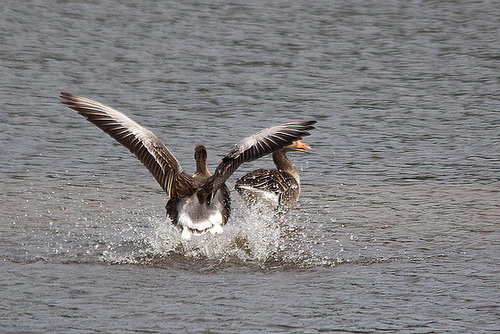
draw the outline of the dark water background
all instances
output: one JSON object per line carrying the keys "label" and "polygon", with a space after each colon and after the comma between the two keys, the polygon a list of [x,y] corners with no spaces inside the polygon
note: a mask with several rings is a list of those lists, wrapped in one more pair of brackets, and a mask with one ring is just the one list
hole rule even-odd
{"label": "dark water background", "polygon": [[[0,333],[350,333],[483,333],[500,331],[500,4],[494,1],[177,1],[7,1],[0,3],[0,209]],[[233,192],[234,214],[223,235],[183,242],[164,216],[166,197],[144,167],[126,150],[58,101],[60,90],[93,98],[124,112],[162,138],[187,171],[193,171],[193,147],[200,142],[208,147],[211,170],[236,142],[262,128],[292,120],[318,120],[317,129],[305,141],[313,147],[313,153],[289,155],[301,171],[303,190],[299,206],[284,219],[289,228],[275,229],[271,218],[249,211]],[[242,167],[235,176],[253,169],[273,166],[269,157]]]}

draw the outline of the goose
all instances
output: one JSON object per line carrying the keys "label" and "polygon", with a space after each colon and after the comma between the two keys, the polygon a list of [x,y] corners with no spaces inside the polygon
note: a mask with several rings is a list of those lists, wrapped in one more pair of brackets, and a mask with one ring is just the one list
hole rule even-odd
{"label": "goose", "polygon": [[300,195],[300,177],[297,169],[291,161],[286,156],[286,152],[296,151],[308,153],[311,147],[297,139],[290,144],[273,152],[272,157],[277,169],[260,169],[249,172],[238,179],[235,184],[235,189],[249,205],[260,204],[274,212],[276,212],[281,223],[281,217],[295,205]]}
{"label": "goose", "polygon": [[280,149],[305,136],[309,135],[308,131],[313,129],[314,121],[291,122],[271,127],[260,131],[253,135],[243,139],[231,149],[229,153],[223,157],[213,174],[209,173],[206,162],[207,156],[206,148],[201,145],[196,146],[195,151],[196,171],[193,175],[189,175],[185,172],[176,158],[161,140],[152,132],[132,120],[120,112],[96,101],[73,94],[62,92],[60,96],[62,102],[102,130],[133,153],[151,173],[169,198],[166,207],[167,216],[171,219],[172,223],[180,229],[182,239],[190,239],[192,235],[201,235],[209,232],[213,234],[221,233],[230,216],[231,206],[229,191],[225,183],[240,165],[246,162],[252,161]]}

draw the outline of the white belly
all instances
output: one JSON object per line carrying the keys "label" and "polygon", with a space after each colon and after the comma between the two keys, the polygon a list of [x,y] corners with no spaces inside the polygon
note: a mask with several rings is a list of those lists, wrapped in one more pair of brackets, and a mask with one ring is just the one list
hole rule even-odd
{"label": "white belly", "polygon": [[200,204],[195,195],[194,197],[181,201],[178,205],[178,213],[179,211],[178,224],[182,230],[181,239],[190,239],[192,235],[201,235],[210,232],[213,234],[220,233],[224,230],[222,229],[223,221],[222,210],[222,205],[214,201],[208,206],[204,204]]}

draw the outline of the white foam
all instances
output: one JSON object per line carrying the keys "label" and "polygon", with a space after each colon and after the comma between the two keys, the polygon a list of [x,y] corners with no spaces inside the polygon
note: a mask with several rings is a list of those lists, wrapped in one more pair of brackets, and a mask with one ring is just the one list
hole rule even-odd
{"label": "white foam", "polygon": [[177,226],[172,225],[170,220],[159,217],[153,218],[147,225],[151,226],[136,236],[133,248],[125,248],[121,246],[121,242],[114,243],[103,256],[104,261],[127,263],[148,263],[152,261],[157,261],[173,253],[188,258],[214,260],[218,263],[237,260],[247,263],[249,261],[253,263],[261,263],[278,258],[287,258],[293,255],[295,247],[287,238],[282,235],[275,216],[248,207],[244,204],[235,200],[233,207],[233,215],[226,225],[213,224],[203,235],[194,234],[187,228],[183,228],[180,232]]}

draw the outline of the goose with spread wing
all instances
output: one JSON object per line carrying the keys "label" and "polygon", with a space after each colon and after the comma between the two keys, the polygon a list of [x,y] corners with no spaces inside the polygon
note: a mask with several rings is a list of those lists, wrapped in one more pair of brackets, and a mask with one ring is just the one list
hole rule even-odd
{"label": "goose with spread wing", "polygon": [[260,169],[252,171],[242,176],[236,181],[235,188],[245,201],[250,205],[261,204],[275,212],[280,218],[289,210],[294,207],[300,195],[300,177],[297,169],[291,161],[286,156],[286,152],[296,151],[308,153],[311,147],[297,139],[290,144],[273,152],[272,156],[276,169]]}
{"label": "goose with spread wing", "polygon": [[230,195],[225,182],[241,164],[254,160],[280,149],[305,136],[309,135],[308,131],[314,129],[312,125],[316,121],[293,122],[275,126],[261,131],[240,141],[222,160],[212,175],[208,170],[206,162],[207,155],[205,147],[200,145],[195,148],[196,171],[192,176],[185,173],[179,162],[161,140],[149,130],[141,126],[123,114],[98,102],[79,96],[63,92],[60,96],[61,102],[77,112],[135,154],[155,178],[169,198],[166,206],[167,214],[171,219],[173,224],[180,228],[182,238],[189,239],[193,234],[198,235],[209,232],[213,233],[222,233],[222,227],[228,221],[230,214]]}

